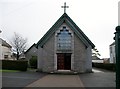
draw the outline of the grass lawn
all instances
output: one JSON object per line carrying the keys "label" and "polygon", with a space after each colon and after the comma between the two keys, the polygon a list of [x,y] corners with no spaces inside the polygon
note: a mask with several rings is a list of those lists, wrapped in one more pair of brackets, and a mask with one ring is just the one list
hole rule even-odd
{"label": "grass lawn", "polygon": [[[19,70],[10,70],[4,69],[0,69],[0,72],[22,72]],[[28,71],[36,72],[36,69],[32,68],[27,68],[27,72]],[[26,72],[26,71],[25,70],[25,72]]]}
{"label": "grass lawn", "polygon": [[19,72],[19,70],[6,70],[2,69],[4,70],[0,69],[0,72]]}

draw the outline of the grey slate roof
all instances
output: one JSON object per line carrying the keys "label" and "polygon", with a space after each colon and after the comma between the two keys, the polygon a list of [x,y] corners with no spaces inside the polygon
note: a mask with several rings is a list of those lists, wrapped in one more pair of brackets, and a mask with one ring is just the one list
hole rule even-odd
{"label": "grey slate roof", "polygon": [[73,21],[65,12],[56,22],[47,32],[38,42],[36,45],[36,47],[40,46],[41,48],[46,42],[54,33],[63,23],[66,23],[73,31],[84,44],[88,47],[90,44],[93,49],[95,46],[83,32]]}

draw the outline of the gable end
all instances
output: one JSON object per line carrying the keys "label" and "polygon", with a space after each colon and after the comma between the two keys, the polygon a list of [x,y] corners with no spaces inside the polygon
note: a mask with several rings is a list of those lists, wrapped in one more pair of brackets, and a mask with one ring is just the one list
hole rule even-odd
{"label": "gable end", "polygon": [[38,42],[36,45],[36,47],[41,46],[39,47],[43,47],[43,46],[46,42],[55,32],[63,23],[66,23],[75,33],[82,42],[88,47],[90,44],[93,49],[95,46],[89,39],[82,31],[73,21],[65,12],[56,22],[47,32]]}

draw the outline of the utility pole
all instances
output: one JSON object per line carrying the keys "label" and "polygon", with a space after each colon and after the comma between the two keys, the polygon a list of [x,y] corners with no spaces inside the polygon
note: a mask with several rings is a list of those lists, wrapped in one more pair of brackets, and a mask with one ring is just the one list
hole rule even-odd
{"label": "utility pole", "polygon": [[115,46],[116,60],[116,89],[120,89],[120,26],[117,26],[116,29],[115,36],[114,41],[115,39]]}

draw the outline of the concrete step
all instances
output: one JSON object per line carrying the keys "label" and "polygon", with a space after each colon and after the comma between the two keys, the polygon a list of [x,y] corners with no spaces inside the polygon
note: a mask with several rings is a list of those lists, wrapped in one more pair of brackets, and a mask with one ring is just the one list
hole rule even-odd
{"label": "concrete step", "polygon": [[71,74],[73,75],[74,73],[74,75],[79,73],[69,70],[58,70],[54,72],[49,72],[52,74],[68,74],[66,75]]}

